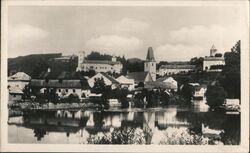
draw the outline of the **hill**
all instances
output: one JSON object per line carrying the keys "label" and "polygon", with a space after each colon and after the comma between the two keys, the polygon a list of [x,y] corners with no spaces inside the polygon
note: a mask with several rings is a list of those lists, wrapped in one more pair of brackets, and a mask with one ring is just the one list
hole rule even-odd
{"label": "hill", "polygon": [[16,58],[9,58],[8,61],[8,75],[11,75],[17,72],[19,72],[21,71],[26,73],[32,77],[37,77],[41,72],[46,71],[49,67],[52,71],[59,72],[66,71],[71,72],[75,71],[77,66],[77,58],[70,59],[69,61],[65,62],[58,60],[52,60],[50,59],[58,58],[62,57],[62,53],[57,53],[59,54],[34,54],[25,56],[21,56]]}

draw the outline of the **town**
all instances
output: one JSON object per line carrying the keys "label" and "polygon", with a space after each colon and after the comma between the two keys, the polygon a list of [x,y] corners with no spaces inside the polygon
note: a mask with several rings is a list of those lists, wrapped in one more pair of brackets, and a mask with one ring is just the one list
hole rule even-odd
{"label": "town", "polygon": [[[163,108],[171,106],[189,106],[194,104],[195,102],[211,111],[222,112],[232,115],[236,115],[240,114],[240,40],[230,49],[232,50],[222,55],[213,44],[209,52],[207,50],[208,56],[202,57],[195,57],[186,62],[171,62],[161,61],[157,63],[157,57],[155,57],[153,48],[149,46],[145,54],[145,60],[134,59],[129,60],[118,56],[102,54],[94,52],[86,56],[84,51],[79,51],[77,55],[63,56],[60,54],[49,54],[34,65],[28,62],[17,65],[22,60],[14,59],[9,59],[8,82],[9,102],[8,100],[9,116],[12,117],[49,111],[56,112],[56,116],[68,118],[77,118],[78,115],[66,113],[78,110],[117,111],[127,111],[132,108],[137,108],[141,110],[145,110],[155,108]],[[93,128],[98,125],[94,125],[93,117],[84,123]],[[63,123],[61,119],[55,125],[69,125],[71,121]],[[113,127],[119,126],[112,120],[111,122]],[[204,134],[207,128],[202,124]],[[27,56],[41,57],[42,55],[31,55]],[[160,121],[156,124],[160,127]],[[14,121],[9,121],[10,125]],[[120,120],[115,117],[114,120]],[[31,70],[26,67],[31,67]],[[211,134],[214,135],[214,130]]]}

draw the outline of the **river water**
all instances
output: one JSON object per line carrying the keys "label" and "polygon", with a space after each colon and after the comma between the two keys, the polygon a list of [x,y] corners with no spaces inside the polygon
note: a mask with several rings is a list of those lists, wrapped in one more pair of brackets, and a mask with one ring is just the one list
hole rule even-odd
{"label": "river water", "polygon": [[163,144],[170,145],[191,144],[200,145],[204,144],[215,145],[236,145],[240,144],[240,115],[229,115],[222,112],[213,112],[208,110],[208,106],[201,102],[197,101],[190,106],[169,106],[165,108],[144,108],[146,109],[132,108],[125,109],[117,108],[111,108],[107,110],[100,111],[94,110],[75,110],[70,111],[66,110],[46,111],[42,111],[30,112],[22,116],[16,117],[10,117],[8,121],[8,143],[26,143],[73,144]]}

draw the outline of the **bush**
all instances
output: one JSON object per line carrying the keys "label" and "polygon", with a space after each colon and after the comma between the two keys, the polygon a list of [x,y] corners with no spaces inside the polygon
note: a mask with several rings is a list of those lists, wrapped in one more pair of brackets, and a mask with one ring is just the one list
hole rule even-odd
{"label": "bush", "polygon": [[207,90],[205,94],[207,102],[207,103],[210,107],[211,108],[213,109],[218,107],[222,105],[223,104],[226,97],[226,93],[223,87],[219,86],[220,85],[216,85],[214,86],[208,86]]}

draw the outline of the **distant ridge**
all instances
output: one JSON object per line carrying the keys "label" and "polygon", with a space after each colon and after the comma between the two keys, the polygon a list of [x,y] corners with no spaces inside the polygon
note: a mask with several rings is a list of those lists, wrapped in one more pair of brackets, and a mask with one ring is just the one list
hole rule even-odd
{"label": "distant ridge", "polygon": [[144,61],[138,58],[130,58],[128,59],[127,60],[131,63],[142,62]]}

